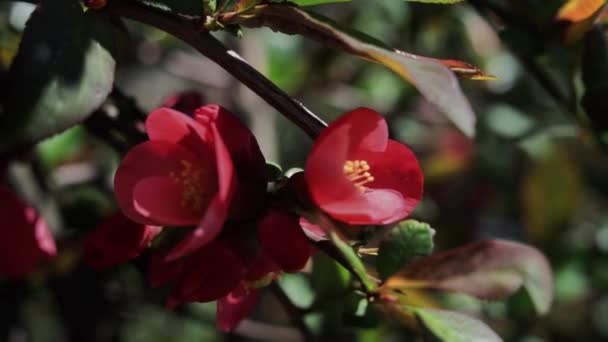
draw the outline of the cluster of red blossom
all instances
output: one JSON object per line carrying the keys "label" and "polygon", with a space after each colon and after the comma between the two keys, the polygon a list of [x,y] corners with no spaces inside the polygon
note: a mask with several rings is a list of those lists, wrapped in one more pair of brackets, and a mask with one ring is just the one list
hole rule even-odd
{"label": "cluster of red blossom", "polygon": [[[122,212],[105,220],[89,235],[85,248],[85,259],[92,268],[104,269],[129,261],[155,242],[149,260],[148,279],[151,286],[172,285],[166,307],[171,308],[183,302],[205,302],[217,300],[217,325],[222,330],[231,330],[254,308],[261,287],[268,285],[283,272],[296,272],[304,267],[313,250],[296,213],[266,190],[269,182],[265,160],[253,135],[232,113],[217,105],[206,105],[193,110],[175,105],[154,110],[146,119],[146,130],[150,140],[132,148],[122,161],[115,175],[114,190]],[[384,119],[372,110],[361,108],[345,114],[321,133],[314,145],[306,164],[304,175],[293,176],[301,181],[300,191],[325,214],[335,220],[354,225],[379,225],[397,222],[407,216],[416,206],[422,195],[422,176],[417,160],[407,147],[388,138],[388,128]],[[0,194],[11,200],[8,207],[3,205],[0,210],[12,225],[13,234],[0,242],[0,275],[19,276],[27,274],[41,258],[55,255],[54,242],[42,220],[12,195],[3,190]],[[303,221],[305,228],[316,227],[311,222]],[[19,244],[27,248],[14,248]]]}

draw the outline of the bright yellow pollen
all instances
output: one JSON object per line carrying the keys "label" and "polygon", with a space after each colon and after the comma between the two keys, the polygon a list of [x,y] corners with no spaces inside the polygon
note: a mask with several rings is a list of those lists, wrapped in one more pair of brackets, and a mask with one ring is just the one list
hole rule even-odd
{"label": "bright yellow pollen", "polygon": [[182,186],[183,190],[181,202],[180,204],[184,207],[189,207],[195,211],[199,211],[205,208],[216,190],[212,185],[215,177],[209,170],[196,167],[192,165],[192,163],[186,160],[181,160],[181,171],[178,173],[174,172],[170,172],[169,176],[172,181]]}
{"label": "bright yellow pollen", "polygon": [[366,189],[364,185],[371,182],[375,180],[369,171],[370,171],[370,167],[366,160],[355,160],[353,161],[349,160],[345,162],[343,169],[344,174],[348,180],[352,182],[357,189],[361,192],[364,192]]}

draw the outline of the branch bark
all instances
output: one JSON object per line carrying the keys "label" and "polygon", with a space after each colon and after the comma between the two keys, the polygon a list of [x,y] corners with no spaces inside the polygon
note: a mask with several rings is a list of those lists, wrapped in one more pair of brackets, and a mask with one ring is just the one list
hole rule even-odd
{"label": "branch bark", "polygon": [[325,123],[301,103],[285,93],[260,73],[235,52],[226,48],[223,44],[211,35],[203,26],[202,18],[182,16],[148,6],[129,0],[111,0],[105,8],[113,14],[153,26],[169,33],[187,43],[231,74],[300,128],[312,138],[316,138],[322,129],[326,127]]}

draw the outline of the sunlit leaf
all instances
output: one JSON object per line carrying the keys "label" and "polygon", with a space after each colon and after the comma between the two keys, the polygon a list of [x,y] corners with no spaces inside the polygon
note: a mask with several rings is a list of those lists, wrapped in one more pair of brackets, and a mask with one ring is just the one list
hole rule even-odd
{"label": "sunlit leaf", "polygon": [[538,312],[547,313],[553,298],[553,278],[549,264],[544,255],[534,248],[518,243],[499,240],[486,240],[432,255],[415,261],[388,279],[382,289],[397,289],[405,291],[409,288],[428,288],[465,293],[483,299],[499,299],[504,298],[516,292],[521,286],[525,287]]}
{"label": "sunlit leaf", "polygon": [[316,297],[322,299],[331,296],[336,296],[342,294],[348,286],[351,279],[351,275],[347,270],[334,260],[323,254],[320,253],[315,256],[311,276],[311,284],[315,290]]}
{"label": "sunlit leaf", "polygon": [[405,220],[395,227],[380,245],[376,262],[379,275],[383,280],[400,269],[405,265],[418,257],[429,255],[433,249],[433,238],[435,231],[427,224],[412,220]]}
{"label": "sunlit leaf", "polygon": [[0,151],[19,145],[29,144],[59,132],[77,123],[85,118],[102,103],[111,90],[114,78],[115,61],[111,53],[114,49],[114,27],[106,16],[96,11],[89,11],[84,13],[79,2],[75,0],[47,0],[42,2],[33,14],[27,24],[19,51],[10,69],[7,91],[4,95],[4,116],[0,118],[1,122],[0,132],[3,136]]}
{"label": "sunlit leaf", "polygon": [[381,64],[389,68],[413,84],[424,95],[427,100],[437,106],[460,129],[469,136],[473,136],[475,131],[475,115],[468,101],[463,94],[454,72],[473,79],[486,79],[492,77],[485,74],[463,62],[459,63],[451,60],[446,61],[414,55],[387,47],[383,43],[361,33],[342,28],[336,23],[325,17],[307,12],[294,6],[278,4],[272,5],[258,6],[244,16],[227,16],[228,23],[236,23],[251,27],[268,26],[274,30],[289,34],[300,34],[316,40],[326,45],[341,49],[356,56]]}
{"label": "sunlit leaf", "polygon": [[442,341],[449,342],[484,342],[503,341],[500,337],[484,323],[477,319],[457,312],[444,310],[421,308],[417,308],[413,311],[426,331]]}
{"label": "sunlit leaf", "polygon": [[558,20],[562,20],[572,22],[578,22],[586,19],[590,17],[596,13],[606,2],[606,0],[569,0],[560,8],[556,17]]}
{"label": "sunlit leaf", "polygon": [[571,42],[579,40],[592,26],[594,20],[600,13],[601,8],[606,4],[606,0],[568,0],[559,10],[556,16],[556,20],[559,21],[566,22],[567,26],[564,35],[564,40],[567,42]]}

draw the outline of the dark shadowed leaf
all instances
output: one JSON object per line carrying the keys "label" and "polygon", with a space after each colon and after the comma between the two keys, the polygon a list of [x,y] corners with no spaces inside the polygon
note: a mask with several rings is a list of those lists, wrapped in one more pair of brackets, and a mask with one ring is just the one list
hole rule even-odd
{"label": "dark shadowed leaf", "polygon": [[3,136],[0,152],[17,145],[29,144],[64,130],[86,118],[91,112],[101,104],[111,90],[114,78],[115,61],[111,53],[115,48],[115,27],[105,15],[94,10],[84,13],[79,2],[74,0],[43,0],[32,15],[27,24],[19,51],[10,69],[8,85],[4,100],[4,112],[0,120],[0,132]]}
{"label": "dark shadowed leaf", "polygon": [[410,82],[424,95],[427,100],[435,105],[460,129],[469,136],[473,136],[475,132],[475,116],[469,103],[462,92],[457,79],[455,73],[471,79],[487,79],[492,77],[465,63],[451,60],[442,60],[415,55],[393,49],[374,39],[364,34],[341,27],[330,19],[319,15],[307,12],[297,7],[279,4],[256,7],[244,15],[226,16],[227,23],[234,23],[252,27],[267,26],[274,30],[280,31],[287,34],[300,34],[316,40],[326,45],[343,50],[357,56],[386,66]]}
{"label": "dark shadowed leaf", "polygon": [[196,16],[203,16],[206,8],[209,11],[215,11],[216,7],[216,1],[212,0],[135,0],[138,2],[167,11],[170,11],[176,13],[189,15]]}
{"label": "dark shadowed leaf", "polygon": [[353,0],[292,0],[290,1],[300,6],[307,6],[325,4],[343,2],[349,2]]}
{"label": "dark shadowed leaf", "polygon": [[412,220],[406,220],[396,225],[380,245],[376,262],[378,272],[380,277],[384,279],[397,271],[416,258],[429,255],[433,249],[433,238],[435,231],[427,224]]}
{"label": "dark shadowed leaf", "polygon": [[311,277],[311,284],[315,290],[315,293],[318,299],[324,299],[337,296],[343,294],[348,287],[351,279],[351,275],[347,270],[334,260],[327,256],[319,252],[314,258],[314,260]]}
{"label": "dark shadowed leaf", "polygon": [[586,112],[593,129],[599,137],[600,141],[605,145],[608,145],[608,111],[608,101],[606,101],[605,96],[608,92],[608,79],[606,76],[608,73],[608,44],[602,30],[597,28],[591,30],[585,35],[582,68],[582,76],[585,87],[585,92],[581,104]]}
{"label": "dark shadowed leaf", "polygon": [[503,341],[500,337],[483,322],[475,318],[456,312],[444,310],[433,309],[415,308],[414,312],[425,332],[445,342],[484,342]]}
{"label": "dark shadowed leaf", "polygon": [[539,313],[544,313],[548,311],[553,298],[553,278],[550,266],[544,255],[534,248],[519,243],[499,240],[486,240],[436,254],[416,260],[388,279],[382,289],[430,288],[439,290],[460,292],[484,299],[499,299],[504,298],[516,292],[521,286],[525,287],[534,305]]}

